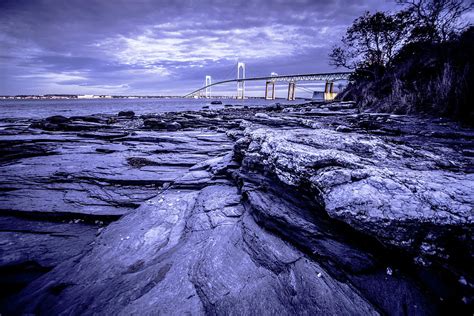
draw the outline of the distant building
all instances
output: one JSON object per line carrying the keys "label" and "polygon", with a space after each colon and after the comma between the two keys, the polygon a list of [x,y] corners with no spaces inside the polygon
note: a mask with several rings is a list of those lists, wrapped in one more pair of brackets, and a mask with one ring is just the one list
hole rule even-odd
{"label": "distant building", "polygon": [[110,95],[92,95],[86,94],[88,95],[78,95],[77,98],[82,99],[109,99],[114,98]]}
{"label": "distant building", "polygon": [[43,96],[41,96],[41,98],[50,99],[73,99],[78,97],[76,95],[66,94],[47,94]]}

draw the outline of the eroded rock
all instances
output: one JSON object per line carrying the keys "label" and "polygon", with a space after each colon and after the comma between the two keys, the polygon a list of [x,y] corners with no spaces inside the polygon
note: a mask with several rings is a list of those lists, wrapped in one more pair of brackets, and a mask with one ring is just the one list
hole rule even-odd
{"label": "eroded rock", "polygon": [[6,123],[11,127],[0,130],[0,140],[13,149],[0,164],[0,233],[5,237],[0,245],[0,273],[7,277],[1,303],[1,313],[136,314],[434,314],[455,310],[468,311],[472,297],[472,197],[468,194],[472,189],[472,132],[447,123],[399,116],[354,112],[352,104],[317,104],[293,105],[288,111],[282,105],[266,108],[251,107],[182,113],[167,113],[137,117],[101,115],[88,117]]}
{"label": "eroded rock", "polygon": [[[342,135],[329,129],[279,131],[274,129],[250,127],[236,148],[243,159],[243,164],[270,171],[286,184],[293,186],[309,185],[315,196],[325,207],[326,212],[332,217],[343,221],[359,230],[376,236],[385,242],[417,252],[423,242],[433,243],[437,238],[441,244],[438,247],[442,256],[441,250],[448,248],[443,243],[450,231],[460,229],[469,235],[474,223],[474,195],[474,177],[472,173],[452,172],[443,167],[447,154],[452,155],[452,159],[461,159],[456,153],[435,144],[424,149],[391,143],[374,136],[355,133],[348,135]],[[452,162],[457,165],[463,165],[462,161]],[[456,242],[466,243],[465,238]]]}

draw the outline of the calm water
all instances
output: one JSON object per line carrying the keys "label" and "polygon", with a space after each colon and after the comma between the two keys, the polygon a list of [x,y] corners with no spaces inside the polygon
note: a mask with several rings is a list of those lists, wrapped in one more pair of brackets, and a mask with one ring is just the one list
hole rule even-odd
{"label": "calm water", "polygon": [[[177,98],[173,99],[109,99],[95,100],[96,99],[77,100],[0,100],[0,118],[42,118],[54,115],[73,116],[78,116],[96,114],[116,114],[120,111],[131,110],[138,114],[147,114],[151,113],[196,110],[201,110],[204,105],[209,105],[211,109],[216,109],[224,107],[222,106],[209,104],[211,100],[207,99],[186,99]],[[293,101],[279,100],[266,100],[260,99],[238,100],[222,100],[223,104],[258,106],[263,106],[276,103],[295,104],[302,103],[302,100]]]}

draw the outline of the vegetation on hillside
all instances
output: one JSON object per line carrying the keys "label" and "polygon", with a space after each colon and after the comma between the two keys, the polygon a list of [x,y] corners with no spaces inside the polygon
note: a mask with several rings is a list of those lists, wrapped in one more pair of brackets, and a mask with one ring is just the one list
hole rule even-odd
{"label": "vegetation on hillside", "polygon": [[472,61],[474,54],[474,27],[462,22],[462,16],[474,6],[462,0],[397,0],[402,6],[400,11],[395,13],[377,12],[373,14],[367,13],[360,17],[348,28],[340,46],[334,47],[329,59],[333,65],[354,70],[351,82],[338,98],[355,100],[361,110],[373,110],[398,113],[424,113],[455,118],[472,124],[474,120],[474,112],[472,107],[474,74]]}

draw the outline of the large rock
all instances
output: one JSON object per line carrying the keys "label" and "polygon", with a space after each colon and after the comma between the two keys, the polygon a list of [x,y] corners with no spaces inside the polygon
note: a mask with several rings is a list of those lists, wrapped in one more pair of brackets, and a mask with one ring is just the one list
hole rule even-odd
{"label": "large rock", "polygon": [[379,137],[356,133],[342,134],[330,129],[307,129],[283,130],[249,127],[246,131],[244,138],[237,142],[238,153],[243,159],[243,164],[250,168],[258,168],[275,174],[282,182],[295,187],[308,186],[331,217],[345,222],[361,231],[375,236],[385,243],[408,249],[422,254],[444,256],[449,252],[446,242],[452,238],[458,242],[468,245],[472,240],[472,229],[474,222],[474,175],[470,173],[446,170],[446,164],[463,165],[461,157],[453,150],[436,143],[426,143],[422,149],[416,143],[412,148],[408,142],[402,145],[385,141]]}
{"label": "large rock", "polygon": [[132,118],[135,116],[135,112],[131,111],[120,111],[118,114],[119,117],[123,117]]}
{"label": "large rock", "polygon": [[166,122],[166,121],[155,118],[149,118],[144,121],[144,126],[151,129],[160,130],[165,130],[174,131],[178,130],[182,128],[181,124],[177,122]]}
{"label": "large rock", "polygon": [[55,115],[57,116],[52,116],[45,119],[46,122],[56,124],[66,123],[70,121],[69,119],[65,117],[60,115]]}

